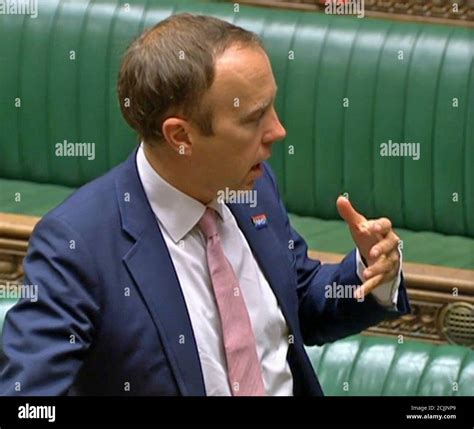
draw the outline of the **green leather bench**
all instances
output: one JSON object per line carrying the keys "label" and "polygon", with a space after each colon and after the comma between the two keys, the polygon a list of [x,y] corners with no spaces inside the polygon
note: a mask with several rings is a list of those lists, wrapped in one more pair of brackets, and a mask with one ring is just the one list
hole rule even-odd
{"label": "green leather bench", "polygon": [[[41,217],[76,189],[124,160],[136,145],[136,137],[121,118],[115,88],[121,53],[142,30],[171,14],[183,11],[212,14],[259,33],[268,49],[279,88],[276,107],[289,134],[284,142],[276,144],[271,160],[294,226],[304,235],[313,250],[345,254],[353,246],[345,226],[336,213],[335,199],[346,191],[354,205],[367,216],[390,216],[404,242],[404,261],[474,269],[474,202],[473,189],[474,85],[469,84],[473,39],[472,29],[355,18],[241,6],[236,14],[232,2],[219,4],[209,1],[135,0],[129,9],[121,0],[74,1],[41,0],[38,19],[0,15],[0,61],[8,66],[0,67],[0,212]],[[356,337],[310,350],[327,394],[473,394],[465,379],[472,376],[472,352],[465,348],[415,342],[397,346],[391,338]],[[421,159],[379,156],[378,145],[386,141],[420,143]],[[55,144],[64,142],[95,142],[95,159],[55,156]],[[23,227],[16,225],[14,235],[0,224],[0,249],[6,232],[13,246],[7,255],[13,279],[19,254],[23,251],[15,233],[27,240]],[[413,365],[416,383],[397,379],[406,375],[409,368],[397,362]],[[384,375],[385,384],[371,377],[359,378],[370,371]],[[339,381],[349,379],[349,391],[342,391]],[[459,392],[450,391],[452,381],[459,380]],[[13,303],[2,301],[0,313]]]}
{"label": "green leather bench", "polygon": [[397,339],[357,335],[324,346],[307,348],[308,353],[326,395],[331,396],[474,396],[474,351],[461,346],[445,345],[430,345],[414,341],[405,341],[400,344]]}

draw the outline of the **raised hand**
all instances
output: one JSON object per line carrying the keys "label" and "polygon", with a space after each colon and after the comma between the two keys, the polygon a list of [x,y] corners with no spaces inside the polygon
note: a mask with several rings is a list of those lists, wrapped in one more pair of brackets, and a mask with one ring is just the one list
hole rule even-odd
{"label": "raised hand", "polygon": [[361,255],[367,267],[364,271],[364,282],[362,286],[356,293],[356,298],[360,298],[369,293],[374,289],[384,283],[394,279],[398,272],[400,264],[400,256],[398,250],[400,239],[394,232],[390,220],[386,218],[381,218],[373,220],[368,220],[361,214],[354,209],[348,199],[342,196],[339,196],[336,203],[339,214],[344,219],[348,226],[354,242],[358,248]]}

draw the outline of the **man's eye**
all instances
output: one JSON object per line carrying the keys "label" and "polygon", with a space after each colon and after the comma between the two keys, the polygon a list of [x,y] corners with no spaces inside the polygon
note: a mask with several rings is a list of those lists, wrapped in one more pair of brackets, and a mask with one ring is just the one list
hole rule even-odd
{"label": "man's eye", "polygon": [[262,111],[256,118],[251,121],[254,122],[259,122],[263,117],[265,113],[265,111]]}
{"label": "man's eye", "polygon": [[245,122],[249,124],[258,124],[261,120],[265,114],[266,113],[265,109],[258,114],[258,116],[254,116],[250,118],[248,118]]}

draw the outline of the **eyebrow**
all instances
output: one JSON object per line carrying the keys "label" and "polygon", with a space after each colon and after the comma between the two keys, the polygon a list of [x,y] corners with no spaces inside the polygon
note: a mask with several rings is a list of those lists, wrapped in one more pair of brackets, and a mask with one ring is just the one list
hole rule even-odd
{"label": "eyebrow", "polygon": [[245,114],[242,118],[243,121],[246,121],[257,113],[263,111],[265,111],[274,101],[275,100],[278,89],[278,87],[276,87],[275,93],[272,98],[268,101],[264,103],[261,103],[258,107],[251,111]]}

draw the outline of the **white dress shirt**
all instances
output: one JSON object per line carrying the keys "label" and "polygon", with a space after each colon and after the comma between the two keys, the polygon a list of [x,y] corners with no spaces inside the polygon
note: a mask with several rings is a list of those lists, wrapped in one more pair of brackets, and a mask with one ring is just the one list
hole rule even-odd
{"label": "white dress shirt", "polygon": [[[227,374],[226,363],[218,310],[212,288],[207,262],[205,238],[197,225],[205,210],[206,206],[175,188],[158,175],[147,160],[142,147],[137,151],[137,164],[139,175],[147,197],[154,212],[168,248],[182,289],[196,341],[203,374],[207,396],[230,396],[231,392]],[[293,396],[293,379],[287,359],[289,329],[273,292],[257,263],[246,240],[229,208],[215,199],[208,205],[216,210],[219,215],[217,225],[221,243],[225,254],[231,264],[238,279],[249,314],[256,340],[257,352],[262,368],[263,379],[266,392],[271,396]]]}
{"label": "white dress shirt", "polygon": [[[231,392],[228,380],[219,314],[212,288],[207,262],[205,238],[197,225],[205,210],[206,206],[175,188],[161,177],[147,161],[142,145],[137,152],[137,166],[139,175],[147,197],[163,235],[178,277],[192,325],[204,378],[206,392],[207,396],[230,396]],[[249,314],[256,340],[257,352],[262,368],[262,373],[265,389],[269,396],[293,396],[293,378],[287,359],[289,332],[286,322],[276,299],[230,209],[215,199],[209,204],[218,214],[217,227],[223,249],[237,276]],[[391,307],[398,291],[399,277],[397,281],[376,289],[373,294],[379,293],[378,301]],[[364,267],[357,250],[357,265],[359,278]]]}

